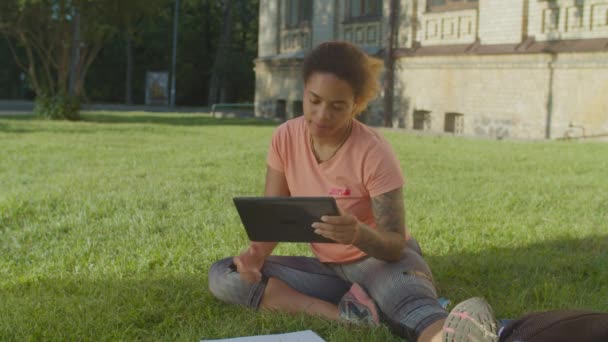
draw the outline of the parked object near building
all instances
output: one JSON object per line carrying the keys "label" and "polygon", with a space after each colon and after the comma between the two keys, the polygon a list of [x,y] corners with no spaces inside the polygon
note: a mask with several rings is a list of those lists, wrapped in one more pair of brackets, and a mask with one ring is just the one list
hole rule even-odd
{"label": "parked object near building", "polygon": [[[534,139],[575,138],[583,132],[588,137],[605,137],[608,132],[608,6],[608,0],[399,0],[393,40],[394,75],[392,124],[396,127],[469,136]],[[307,51],[321,42],[331,40],[346,40],[359,45],[369,54],[385,58],[391,0],[260,0],[259,49],[255,63],[256,79],[255,107],[257,116],[280,116],[285,119],[300,115],[302,84],[299,73],[300,64]],[[377,99],[362,117],[371,125],[384,125],[383,99]]]}
{"label": "parked object near building", "polygon": [[145,105],[169,105],[169,100],[170,96],[169,91],[169,74],[165,71],[160,72],[146,72],[146,84]]}

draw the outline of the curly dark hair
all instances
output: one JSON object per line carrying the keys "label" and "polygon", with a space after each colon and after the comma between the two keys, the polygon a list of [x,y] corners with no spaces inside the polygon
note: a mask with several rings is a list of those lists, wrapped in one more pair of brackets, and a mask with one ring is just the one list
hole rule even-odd
{"label": "curly dark hair", "polygon": [[363,111],[369,102],[375,98],[380,90],[379,75],[383,68],[383,61],[369,56],[357,46],[348,42],[340,41],[328,41],[320,44],[306,55],[303,62],[302,71],[303,82],[306,83],[312,74],[317,73],[329,73],[334,75],[340,79],[345,81],[352,87],[358,106],[358,112]]}

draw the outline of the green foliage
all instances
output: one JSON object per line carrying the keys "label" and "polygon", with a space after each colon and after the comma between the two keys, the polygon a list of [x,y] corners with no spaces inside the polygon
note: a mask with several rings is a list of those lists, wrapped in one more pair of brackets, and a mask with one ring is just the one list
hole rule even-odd
{"label": "green foliage", "polygon": [[[216,301],[207,289],[207,270],[215,260],[233,255],[246,246],[247,238],[231,201],[233,196],[262,194],[266,153],[273,129],[267,121],[212,119],[209,115],[177,114],[84,112],[79,122],[40,121],[28,116],[0,117],[0,317],[0,340],[189,341],[311,329],[328,341],[401,341],[384,328],[353,327],[304,316],[256,312]],[[564,308],[608,311],[608,226],[608,145],[603,143],[493,141],[444,137],[421,137],[383,130],[402,164],[407,181],[405,192],[408,227],[421,244],[434,275],[439,293],[455,302],[471,296],[486,296],[500,318],[516,317],[530,311]],[[311,255],[307,245],[280,244],[277,255]]]}
{"label": "green foliage", "polygon": [[[14,52],[13,56],[16,63],[27,75],[28,82],[37,95],[36,112],[38,116],[56,119],[76,119],[78,115],[78,99],[82,94],[84,81],[87,71],[102,45],[114,32],[115,28],[111,24],[111,14],[106,7],[114,1],[102,1],[80,0],[69,1],[42,0],[6,0],[0,9],[6,14],[0,16],[0,32],[7,38],[7,42]],[[78,46],[78,58],[75,58],[75,46]]]}
{"label": "green foliage", "polygon": [[[207,104],[208,84],[220,33],[222,16],[220,2],[213,0],[183,0],[181,4],[178,34],[176,89],[176,104],[199,106]],[[228,102],[252,102],[255,89],[255,75],[253,69],[253,60],[257,57],[258,11],[258,0],[235,2],[234,12],[233,43],[220,65],[220,74],[227,84]],[[136,103],[143,103],[145,91],[145,75],[147,71],[170,70],[171,58],[174,2],[171,2],[157,8],[154,14],[133,22],[134,51],[133,98]],[[122,102],[124,98],[124,88],[126,64],[124,35],[116,35],[100,52],[99,57],[91,67],[86,87],[89,100],[96,102]]]}
{"label": "green foliage", "polygon": [[[87,99],[92,102],[110,102],[119,103],[125,101],[126,71],[126,35],[131,34],[133,41],[133,67],[132,92],[134,103],[143,103],[145,99],[145,77],[147,71],[153,71],[168,70],[171,62],[171,55],[172,5],[167,1],[156,1],[156,8],[154,2],[149,6],[155,9],[154,14],[149,16],[137,16],[137,12],[125,12],[134,14],[130,17],[124,14],[122,19],[125,23],[121,28],[120,34],[114,35],[110,41],[101,49],[98,57],[91,67],[86,82],[86,91]],[[193,73],[189,77],[197,74]]]}
{"label": "green foliage", "polygon": [[80,100],[76,96],[58,95],[52,96],[42,95],[38,95],[35,100],[34,114],[40,118],[58,120],[79,120],[80,116],[79,112],[80,108]]}
{"label": "green foliage", "polygon": [[24,98],[27,94],[27,84],[21,81],[20,77],[21,71],[15,63],[13,56],[5,39],[0,36],[0,63],[3,67],[0,70],[0,97],[10,99]]}
{"label": "green foliage", "polygon": [[[33,28],[28,34],[36,34],[40,42],[53,42],[62,46],[48,46],[44,51],[56,51],[57,57],[64,48],[69,48],[71,37],[70,29],[71,11],[69,4],[81,6],[82,37],[88,53],[95,53],[84,78],[82,88],[86,100],[94,102],[123,102],[125,98],[126,64],[126,35],[133,37],[133,98],[136,103],[144,103],[146,71],[170,70],[171,56],[174,0],[142,0],[130,1],[108,0],[89,0],[65,1],[62,14],[52,16],[52,5],[62,2],[54,0],[2,0],[0,4],[0,33],[3,26],[19,55],[21,67],[14,61],[4,41],[0,42],[0,62],[6,60],[7,70],[0,73],[0,81],[6,79],[7,92],[1,92],[0,97],[17,97],[23,93],[19,83],[14,81],[21,69],[27,70],[27,60],[23,44],[19,44],[13,33],[21,24]],[[221,2],[213,0],[182,0],[180,12],[176,80],[176,102],[180,105],[206,105],[209,78],[214,61],[222,21]],[[258,13],[259,0],[235,2],[233,12],[232,44],[219,65],[221,78],[226,81],[228,102],[252,102],[255,88],[255,75],[253,69],[253,60],[257,57]],[[51,92],[60,85],[50,87],[48,83],[57,79],[67,80],[65,69],[61,71],[63,77],[52,75],[48,80],[43,61],[52,57],[34,57],[36,68],[36,80],[29,74],[30,87],[38,86],[41,92]],[[102,42],[100,49],[96,55],[93,42]],[[53,71],[52,65],[61,65],[60,61],[46,65]]]}

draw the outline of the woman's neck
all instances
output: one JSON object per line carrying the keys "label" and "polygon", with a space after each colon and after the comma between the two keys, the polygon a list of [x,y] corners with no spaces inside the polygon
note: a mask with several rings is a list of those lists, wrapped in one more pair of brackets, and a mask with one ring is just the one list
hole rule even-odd
{"label": "woman's neck", "polygon": [[343,145],[348,138],[351,132],[353,124],[352,120],[335,135],[330,137],[325,137],[311,136],[311,140],[314,142],[314,146],[321,148],[339,148],[339,146]]}
{"label": "woman's neck", "polygon": [[343,130],[334,137],[330,139],[320,139],[317,137],[310,136],[310,142],[313,153],[318,163],[331,159],[338,152],[348,139],[351,134],[353,122],[352,124],[352,120]]}

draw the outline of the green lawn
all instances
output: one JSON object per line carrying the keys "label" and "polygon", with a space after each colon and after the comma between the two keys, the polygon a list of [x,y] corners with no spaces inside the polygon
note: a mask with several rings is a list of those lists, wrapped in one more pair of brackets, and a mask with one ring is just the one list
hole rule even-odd
{"label": "green lawn", "polygon": [[[213,119],[205,115],[89,112],[81,122],[41,122],[29,116],[0,117],[0,340],[181,340],[185,341],[312,329],[328,341],[376,340],[397,341],[388,330],[346,326],[308,317],[255,312],[218,303],[207,290],[207,268],[217,259],[238,253],[248,242],[230,198],[234,196],[262,194],[266,150],[275,124],[266,121]],[[402,164],[407,180],[405,196],[410,230],[422,245],[435,276],[440,294],[456,302],[472,296],[485,296],[500,317],[514,317],[529,311],[562,308],[608,310],[608,143],[492,141],[446,137],[423,137],[385,130]],[[276,253],[309,254],[307,245],[282,244]]]}

